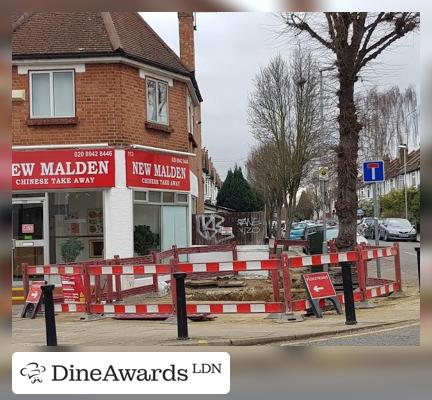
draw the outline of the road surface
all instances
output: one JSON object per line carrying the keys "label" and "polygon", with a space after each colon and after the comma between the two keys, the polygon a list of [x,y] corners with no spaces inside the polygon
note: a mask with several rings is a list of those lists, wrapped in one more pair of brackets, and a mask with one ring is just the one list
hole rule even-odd
{"label": "road surface", "polygon": [[[420,247],[420,243],[416,242],[408,242],[404,241],[399,243],[401,254],[401,263],[402,281],[404,285],[406,285],[418,287],[417,257],[415,247]],[[394,266],[392,258],[382,259],[381,263],[382,267],[382,277],[393,279],[394,277]],[[368,263],[369,269],[369,276],[374,277],[376,276],[376,263],[373,261]],[[395,242],[390,242],[380,241],[380,245],[386,246],[390,246]],[[375,245],[375,240],[369,240],[369,243]]]}
{"label": "road surface", "polygon": [[385,327],[377,330],[369,331],[362,331],[355,333],[337,335],[337,336],[298,341],[299,342],[289,342],[280,344],[280,346],[365,346],[420,346],[420,328],[419,323],[412,323],[394,327]]}

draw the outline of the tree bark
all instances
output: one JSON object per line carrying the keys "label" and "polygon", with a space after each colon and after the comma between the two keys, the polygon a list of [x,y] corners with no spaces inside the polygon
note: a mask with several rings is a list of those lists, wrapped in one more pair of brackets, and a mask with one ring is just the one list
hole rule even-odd
{"label": "tree bark", "polygon": [[340,114],[338,118],[340,129],[340,141],[337,150],[337,159],[338,182],[336,208],[339,221],[339,235],[335,242],[338,249],[343,251],[353,249],[356,244],[356,237],[357,219],[356,215],[358,202],[356,189],[358,172],[357,167],[357,161],[359,134],[362,126],[358,121],[354,99],[354,85],[355,79],[346,78],[341,80],[338,95]]}

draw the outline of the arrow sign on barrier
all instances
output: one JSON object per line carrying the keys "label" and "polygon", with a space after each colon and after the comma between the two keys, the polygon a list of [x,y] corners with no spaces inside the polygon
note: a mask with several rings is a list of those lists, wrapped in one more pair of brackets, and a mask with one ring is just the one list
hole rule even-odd
{"label": "arrow sign on barrier", "polygon": [[317,318],[322,318],[322,312],[319,304],[321,299],[327,299],[331,301],[335,307],[338,314],[342,313],[340,304],[338,299],[333,285],[328,272],[319,272],[317,273],[303,274],[302,277],[306,287],[311,308]]}

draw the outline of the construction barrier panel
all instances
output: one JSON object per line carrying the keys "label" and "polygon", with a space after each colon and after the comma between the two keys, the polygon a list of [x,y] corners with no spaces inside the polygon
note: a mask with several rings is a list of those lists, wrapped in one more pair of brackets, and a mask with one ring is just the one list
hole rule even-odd
{"label": "construction barrier panel", "polygon": [[[233,261],[194,263],[178,262],[179,250],[172,249],[173,257],[168,264],[161,263],[123,264],[96,264],[64,266],[41,266],[27,267],[28,274],[74,274],[80,271],[83,275],[86,302],[74,304],[55,304],[55,312],[74,312],[94,314],[162,314],[171,315],[175,314],[175,299],[173,295],[171,304],[138,304],[134,305],[114,304],[95,304],[91,291],[91,277],[97,278],[103,276],[114,278],[124,275],[142,275],[151,274],[156,275],[180,273],[207,275],[205,274],[259,271],[274,271],[282,274],[282,283],[284,294],[284,302],[279,301],[269,302],[245,302],[197,304],[187,304],[187,315],[196,314],[257,313],[282,313],[289,314],[295,311],[303,311],[310,307],[308,300],[292,300],[290,270],[295,268],[310,267],[317,265],[328,264],[338,265],[343,262],[349,262],[356,265],[359,278],[359,290],[353,293],[356,302],[388,294],[401,290],[400,256],[399,245],[395,244],[390,247],[370,248],[360,245],[356,250],[345,252],[320,255],[288,257],[285,252],[280,259],[273,258],[266,260]],[[373,259],[393,256],[395,268],[395,280],[368,278],[367,271],[367,262]],[[274,282],[274,298],[279,291],[279,284]],[[338,294],[339,302],[344,303],[343,294]],[[324,299],[320,305],[324,306]]]}

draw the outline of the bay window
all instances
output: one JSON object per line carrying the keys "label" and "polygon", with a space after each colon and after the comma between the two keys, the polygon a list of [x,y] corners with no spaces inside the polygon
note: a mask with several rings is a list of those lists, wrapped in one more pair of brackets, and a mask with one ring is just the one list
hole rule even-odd
{"label": "bay window", "polygon": [[34,71],[30,72],[30,114],[31,118],[50,118],[75,117],[75,106],[74,71],[70,70],[60,70],[58,71]]}
{"label": "bay window", "polygon": [[169,83],[153,79],[147,78],[147,121],[152,122],[168,125],[168,84]]}

